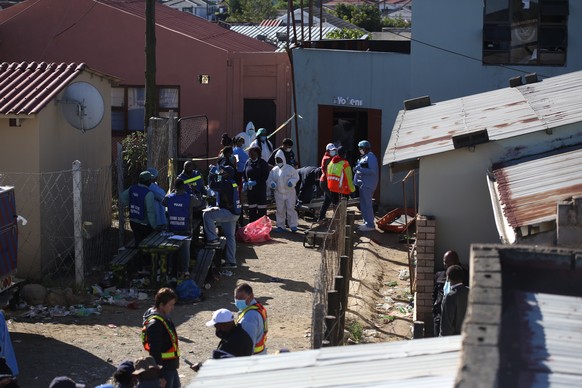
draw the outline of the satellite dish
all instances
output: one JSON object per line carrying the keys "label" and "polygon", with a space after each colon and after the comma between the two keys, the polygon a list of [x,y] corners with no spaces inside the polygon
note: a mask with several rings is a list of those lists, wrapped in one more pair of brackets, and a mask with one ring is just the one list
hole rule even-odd
{"label": "satellite dish", "polygon": [[68,123],[75,128],[81,130],[83,133],[94,128],[102,121],[104,114],[104,101],[99,91],[92,85],[86,82],[76,82],[69,85],[65,90],[61,101],[63,114]]}

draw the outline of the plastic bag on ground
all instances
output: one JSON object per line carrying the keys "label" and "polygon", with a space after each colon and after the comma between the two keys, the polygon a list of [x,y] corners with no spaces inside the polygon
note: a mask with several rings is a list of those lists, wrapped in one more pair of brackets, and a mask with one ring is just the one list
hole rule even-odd
{"label": "plastic bag on ground", "polygon": [[271,240],[270,233],[272,229],[271,220],[266,216],[264,216],[251,223],[250,223],[243,227],[238,229],[236,233],[236,237],[238,241],[246,243],[259,243]]}
{"label": "plastic bag on ground", "polygon": [[201,290],[192,279],[188,279],[183,281],[179,283],[175,290],[178,296],[180,302],[184,302],[195,301],[200,299],[202,295],[202,291]]}

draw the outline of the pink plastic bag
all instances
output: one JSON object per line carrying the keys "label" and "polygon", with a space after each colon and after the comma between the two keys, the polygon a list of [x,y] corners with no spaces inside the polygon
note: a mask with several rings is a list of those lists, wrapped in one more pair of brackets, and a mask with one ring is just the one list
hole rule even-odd
{"label": "pink plastic bag", "polygon": [[236,233],[236,237],[238,241],[246,243],[258,243],[267,241],[271,239],[270,234],[272,229],[271,220],[266,216],[264,216],[251,223],[250,223],[243,227],[238,229]]}

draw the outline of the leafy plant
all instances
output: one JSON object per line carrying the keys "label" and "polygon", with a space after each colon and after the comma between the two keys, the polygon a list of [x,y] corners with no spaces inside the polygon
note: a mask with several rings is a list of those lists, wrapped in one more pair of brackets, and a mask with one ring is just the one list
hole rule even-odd
{"label": "leafy plant", "polygon": [[357,321],[353,321],[348,327],[348,330],[353,340],[357,342],[360,342],[363,336],[363,328],[361,324]]}
{"label": "leafy plant", "polygon": [[378,7],[373,5],[355,5],[337,4],[334,15],[368,31],[381,31],[382,24],[381,21],[381,15]]}
{"label": "leafy plant", "polygon": [[141,131],[135,131],[122,140],[123,152],[123,158],[128,168],[128,172],[135,173],[144,170],[147,164],[147,146],[146,135]]}
{"label": "leafy plant", "polygon": [[[344,28],[340,30],[335,30],[328,33],[325,38],[328,39],[359,39],[366,33],[364,32],[359,30]],[[365,39],[369,39],[369,36],[368,38]]]}
{"label": "leafy plant", "polygon": [[411,22],[407,20],[400,17],[395,18],[385,17],[381,20],[382,27],[406,28],[412,27],[411,26]]}
{"label": "leafy plant", "polygon": [[386,282],[386,286],[391,287],[395,287],[399,284],[398,283],[397,281],[388,281],[390,282]]}

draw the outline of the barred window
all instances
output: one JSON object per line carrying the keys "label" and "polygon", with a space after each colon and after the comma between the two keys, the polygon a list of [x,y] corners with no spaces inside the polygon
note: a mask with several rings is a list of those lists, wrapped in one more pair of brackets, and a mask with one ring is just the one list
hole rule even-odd
{"label": "barred window", "polygon": [[569,0],[485,0],[483,31],[483,64],[537,65],[562,66],[566,65],[567,41],[567,31],[569,8]]}

